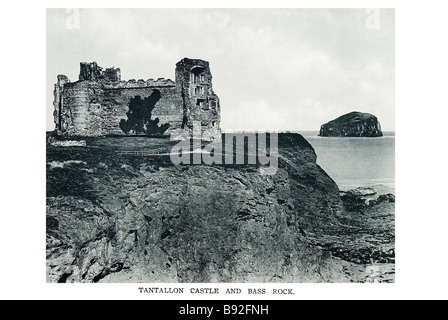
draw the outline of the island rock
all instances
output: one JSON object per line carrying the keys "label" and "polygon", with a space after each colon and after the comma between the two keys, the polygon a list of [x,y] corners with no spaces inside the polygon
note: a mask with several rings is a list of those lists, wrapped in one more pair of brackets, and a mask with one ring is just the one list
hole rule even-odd
{"label": "island rock", "polygon": [[320,133],[319,135],[323,137],[380,137],[384,135],[381,130],[381,126],[378,120],[374,115],[366,113],[356,112],[351,112],[327,123],[321,126]]}

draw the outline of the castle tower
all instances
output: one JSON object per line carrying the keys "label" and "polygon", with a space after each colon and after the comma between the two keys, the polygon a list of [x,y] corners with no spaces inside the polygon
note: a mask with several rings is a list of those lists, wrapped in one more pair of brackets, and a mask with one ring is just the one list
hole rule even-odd
{"label": "castle tower", "polygon": [[119,68],[107,68],[103,72],[103,68],[101,67],[95,62],[87,63],[89,62],[80,62],[80,70],[79,79],[80,81],[85,80],[96,81],[100,80],[104,80],[114,82],[121,81],[121,72]]}
{"label": "castle tower", "polygon": [[195,121],[201,122],[202,129],[209,134],[220,134],[220,105],[218,96],[214,92],[212,86],[212,77],[209,66],[209,62],[202,60],[185,58],[176,64],[175,80],[176,84],[176,92],[182,96],[183,104],[183,128],[191,130]]}

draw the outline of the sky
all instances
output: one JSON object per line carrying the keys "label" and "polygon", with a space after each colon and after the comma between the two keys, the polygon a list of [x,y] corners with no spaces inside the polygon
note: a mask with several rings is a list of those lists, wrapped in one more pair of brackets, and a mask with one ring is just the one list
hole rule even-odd
{"label": "sky", "polygon": [[175,64],[184,57],[202,59],[210,62],[214,91],[220,97],[223,129],[299,131],[318,131],[321,125],[351,111],[369,112],[378,117],[384,131],[395,131],[395,13],[393,9],[370,10],[364,9],[79,9],[47,9],[47,72],[46,77],[47,99],[47,130],[53,130],[53,90],[58,74],[64,74],[73,82],[78,80],[80,62],[96,61],[102,67],[120,67],[122,80],[168,78],[174,80]]}

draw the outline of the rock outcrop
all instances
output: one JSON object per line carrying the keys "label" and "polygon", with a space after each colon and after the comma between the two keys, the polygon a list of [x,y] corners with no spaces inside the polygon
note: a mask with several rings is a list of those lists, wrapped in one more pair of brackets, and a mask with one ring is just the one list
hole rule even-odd
{"label": "rock outcrop", "polygon": [[341,199],[345,208],[338,215],[338,221],[343,222],[336,227],[334,226],[326,226],[321,234],[311,236],[314,243],[319,245],[332,251],[334,255],[344,260],[353,262],[357,264],[368,264],[371,262],[389,264],[393,265],[395,261],[395,196],[391,194],[381,195],[376,199],[370,199],[356,190],[352,190],[342,194]]}
{"label": "rock outcrop", "polygon": [[381,126],[378,120],[374,115],[366,113],[356,112],[351,112],[327,123],[321,126],[320,133],[319,135],[323,137],[380,137],[384,135],[381,130]]}
{"label": "rock outcrop", "polygon": [[[276,175],[262,176],[254,165],[188,165],[174,166],[168,156],[138,157],[120,155],[111,148],[91,148],[88,141],[87,147],[47,147],[47,282],[65,282],[70,275],[80,282],[194,282],[354,282],[363,281],[366,259],[370,257],[375,261],[375,248],[369,241],[375,241],[377,229],[364,224],[379,221],[374,217],[368,222],[345,213],[337,185],[316,163],[316,155],[310,144],[299,134],[279,134],[279,168]],[[361,233],[364,239],[349,246]],[[385,261],[381,254],[378,259]]]}

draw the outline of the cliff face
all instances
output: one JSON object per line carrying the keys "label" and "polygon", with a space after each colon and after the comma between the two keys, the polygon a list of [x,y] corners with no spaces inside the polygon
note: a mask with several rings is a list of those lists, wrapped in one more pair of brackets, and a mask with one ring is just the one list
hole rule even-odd
{"label": "cliff face", "polygon": [[379,137],[383,136],[381,129],[381,126],[377,118],[373,115],[366,113],[357,112],[354,112],[344,115],[321,126],[320,132],[320,136],[327,137]]}
{"label": "cliff face", "polygon": [[[334,282],[361,281],[371,253],[379,249],[371,244],[377,228],[371,228],[372,233],[366,233],[365,216],[357,213],[347,225],[337,185],[316,163],[316,153],[304,138],[296,134],[279,134],[279,168],[275,176],[262,176],[254,165],[224,165],[220,166],[190,165],[174,166],[168,156],[141,157],[121,156],[110,148],[89,147],[93,143],[88,139],[86,147],[47,147],[47,282],[66,282],[68,275],[67,270],[76,272],[77,281],[88,282]],[[363,243],[353,244],[359,234],[363,234]],[[344,252],[344,246],[352,242],[352,247]],[[112,147],[116,142],[105,140]],[[358,259],[351,262],[350,257]]]}
{"label": "cliff face", "polygon": [[342,207],[337,186],[316,163],[316,156],[311,146],[300,135],[283,135],[279,141],[280,167],[275,176],[261,176],[254,166],[208,166],[202,165],[172,166],[169,157],[137,158],[120,156],[110,150],[97,150],[93,153],[87,148],[75,148],[71,151],[48,147],[47,250],[47,281],[53,282],[64,281],[64,272],[71,266],[75,266],[79,272],[81,282],[271,282],[348,281],[348,277],[343,274],[341,265],[332,260],[330,253],[307,245],[306,234],[322,225],[336,223],[334,215]]}

